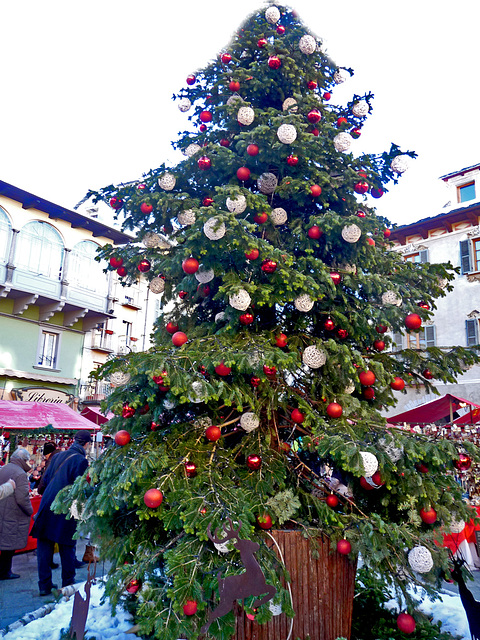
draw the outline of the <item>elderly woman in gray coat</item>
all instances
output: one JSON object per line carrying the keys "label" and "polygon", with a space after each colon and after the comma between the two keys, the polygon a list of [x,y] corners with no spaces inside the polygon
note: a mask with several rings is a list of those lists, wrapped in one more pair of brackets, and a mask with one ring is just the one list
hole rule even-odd
{"label": "elderly woman in gray coat", "polygon": [[13,555],[17,549],[21,549],[26,546],[28,538],[30,519],[33,512],[29,496],[29,487],[27,473],[30,469],[29,461],[31,456],[26,449],[18,448],[12,455],[9,463],[0,468],[0,485],[13,480],[16,486],[13,494],[0,501],[0,580],[19,578],[20,576],[11,571]]}

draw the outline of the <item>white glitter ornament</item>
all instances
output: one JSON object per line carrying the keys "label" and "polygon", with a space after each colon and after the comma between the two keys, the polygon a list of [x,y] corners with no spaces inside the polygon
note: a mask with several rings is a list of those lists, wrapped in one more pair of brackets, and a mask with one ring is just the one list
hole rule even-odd
{"label": "white glitter ornament", "polygon": [[201,381],[194,381],[191,386],[191,390],[188,395],[190,401],[194,403],[200,403],[204,401],[206,397],[206,390],[205,383]]}
{"label": "white glitter ornament", "polygon": [[240,421],[240,425],[244,431],[248,433],[258,428],[260,423],[260,420],[258,416],[252,412],[247,412],[241,415]]}
{"label": "white glitter ornament", "polygon": [[161,242],[161,238],[157,233],[153,232],[147,232],[142,239],[142,242],[146,248],[155,248],[159,246]]}
{"label": "white glitter ornament", "polygon": [[428,548],[421,545],[419,545],[410,550],[408,554],[408,561],[410,565],[413,570],[419,573],[427,573],[432,569],[433,565],[433,561],[431,553]]}
{"label": "white glitter ornament", "polygon": [[284,144],[290,144],[294,142],[297,137],[297,131],[294,125],[286,124],[281,124],[277,131],[277,136],[280,142]]}
{"label": "white glitter ornament", "polygon": [[238,292],[229,296],[229,305],[238,310],[244,311],[250,306],[251,302],[251,298],[248,292],[241,288]]}
{"label": "white glitter ornament", "polygon": [[178,104],[178,107],[181,112],[186,112],[190,109],[192,105],[191,101],[187,98],[185,97],[180,100]]}
{"label": "white glitter ornament", "polygon": [[350,77],[347,71],[343,69],[338,69],[334,74],[334,82],[337,84],[341,84],[346,81]]}
{"label": "white glitter ornament", "polygon": [[400,306],[402,303],[402,299],[396,292],[389,290],[382,294],[382,303],[383,305],[387,305]]}
{"label": "white glitter ornament", "polygon": [[268,607],[273,616],[276,616],[281,614],[282,612],[282,608],[281,604],[274,604],[272,599],[268,603]]}
{"label": "white glitter ornament", "polygon": [[224,321],[226,317],[225,312],[224,313],[223,311],[216,314],[214,319],[215,323],[219,323]]}
{"label": "white glitter ornament", "polygon": [[344,393],[349,395],[353,393],[355,390],[355,386],[352,381],[344,390]]}
{"label": "white glitter ornament", "polygon": [[177,404],[173,401],[171,400],[168,400],[164,401],[164,407],[166,410],[170,410],[174,408],[176,405]]}
{"label": "white glitter ornament", "polygon": [[349,133],[345,132],[341,132],[334,137],[333,141],[336,151],[341,152],[347,152],[350,147],[353,141],[352,137]]}
{"label": "white glitter ornament", "polygon": [[272,194],[275,190],[278,184],[278,180],[276,176],[272,173],[267,172],[262,174],[261,174],[257,181],[257,185],[259,189],[262,193],[267,195]]}
{"label": "white glitter ornament", "polygon": [[238,122],[244,125],[251,125],[255,118],[255,114],[254,110],[250,107],[242,107],[238,110],[237,117]]}
{"label": "white glitter ornament", "polygon": [[222,543],[214,543],[214,545],[216,549],[219,553],[227,553],[233,550],[232,539],[229,539],[228,542]]}
{"label": "white glitter ornament", "polygon": [[366,100],[360,100],[360,101],[354,104],[352,108],[352,112],[355,116],[360,117],[367,115],[369,111],[369,106]]}
{"label": "white glitter ornament", "polygon": [[288,218],[287,212],[283,208],[279,207],[274,209],[273,209],[270,215],[270,219],[272,223],[276,226],[285,224]]}
{"label": "white glitter ornament", "polygon": [[364,469],[364,477],[367,478],[371,477],[378,469],[378,461],[375,455],[369,452],[360,452]]}
{"label": "white glitter ornament", "polygon": [[302,53],[309,55],[315,52],[317,45],[314,37],[310,35],[305,35],[300,38],[299,44],[299,48]]}
{"label": "white glitter ornament", "polygon": [[242,193],[235,198],[230,198],[229,196],[226,200],[226,205],[228,210],[233,213],[238,214],[243,213],[247,206],[247,202],[245,197]]}
{"label": "white glitter ornament", "polygon": [[354,224],[344,226],[341,233],[342,237],[346,242],[350,243],[354,243],[358,241],[362,233],[360,228]]}
{"label": "white glitter ornament", "polygon": [[356,275],[355,274],[357,273],[357,269],[356,265],[346,264],[345,264],[340,267],[345,271],[345,273]]}
{"label": "white glitter ornament", "polygon": [[191,157],[201,150],[201,146],[195,143],[191,143],[193,144],[188,145],[183,152],[187,157]]}
{"label": "white glitter ornament", "polygon": [[285,99],[282,105],[282,109],[285,111],[290,110],[293,112],[299,111],[298,110],[297,102],[294,98],[290,97]]}
{"label": "white glitter ornament", "polygon": [[403,454],[403,447],[397,447],[392,444],[387,444],[387,442],[383,437],[379,442],[379,444],[385,452],[385,453],[393,463],[397,462],[402,458]]}
{"label": "white glitter ornament", "polygon": [[462,532],[465,527],[465,523],[466,522],[461,519],[457,519],[456,519],[455,515],[454,518],[446,528],[450,533],[452,533],[457,534]]}
{"label": "white glitter ornament", "polygon": [[226,228],[224,222],[219,222],[218,218],[213,217],[208,219],[203,226],[203,231],[206,236],[211,240],[215,241],[223,238],[226,232]]}
{"label": "white glitter ornament", "polygon": [[177,215],[178,222],[183,226],[187,226],[192,225],[194,224],[196,220],[196,216],[195,212],[191,209],[182,212]]}
{"label": "white glitter ornament", "polygon": [[276,24],[280,19],[281,15],[279,9],[275,6],[271,6],[266,10],[265,14],[265,18],[269,24]]}
{"label": "white glitter ornament", "polygon": [[313,308],[314,304],[314,300],[307,294],[302,294],[294,300],[294,304],[297,310],[303,312],[308,312]]}
{"label": "white glitter ornament", "polygon": [[175,186],[176,182],[176,179],[174,175],[170,173],[165,173],[159,178],[158,183],[161,188],[167,191],[168,191],[172,190]]}
{"label": "white glitter ornament", "polygon": [[126,372],[122,371],[115,371],[109,375],[109,380],[110,384],[115,387],[121,386],[127,384],[130,380],[130,374]]}
{"label": "white glitter ornament", "polygon": [[162,277],[156,277],[154,278],[153,278],[149,285],[149,288],[151,292],[155,294],[159,294],[163,292],[165,288],[165,283]]}
{"label": "white glitter ornament", "polygon": [[312,369],[317,369],[324,365],[327,359],[326,353],[322,350],[319,350],[316,346],[312,345],[313,346],[306,347],[303,353],[302,358],[303,363]]}
{"label": "white glitter ornament", "polygon": [[394,158],[390,164],[390,168],[396,173],[401,174],[405,172],[409,167],[410,161],[410,157],[405,155],[399,155]]}
{"label": "white glitter ornament", "polygon": [[200,265],[198,270],[197,271],[194,275],[198,282],[202,283],[203,284],[210,282],[214,277],[214,270],[212,269],[207,269],[202,265]]}
{"label": "white glitter ornament", "polygon": [[239,102],[244,102],[243,98],[239,95],[237,94],[233,94],[233,95],[229,97],[227,101],[227,105],[231,106]]}

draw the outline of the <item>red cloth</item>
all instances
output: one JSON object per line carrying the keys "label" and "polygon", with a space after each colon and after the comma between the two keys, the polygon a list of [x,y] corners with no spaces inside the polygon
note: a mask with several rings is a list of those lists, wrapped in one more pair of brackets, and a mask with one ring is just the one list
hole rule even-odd
{"label": "red cloth", "polygon": [[41,429],[51,424],[53,428],[61,430],[78,430],[82,429],[93,430],[98,430],[99,427],[75,411],[65,404],[60,404],[36,402],[8,401],[0,400],[0,424],[3,428],[28,430],[26,429]]}
{"label": "red cloth", "polygon": [[480,408],[480,405],[474,403],[468,400],[448,394],[440,398],[426,403],[408,411],[403,412],[394,416],[388,416],[388,422],[394,424],[408,423],[413,424],[427,424],[446,417],[450,419],[450,405],[453,413],[460,408],[460,404],[466,404],[472,407]]}
{"label": "red cloth", "polygon": [[[31,518],[29,530],[30,532],[32,528],[34,521],[34,517],[38,510],[41,500],[41,496],[35,496],[30,499],[32,505],[33,511]],[[37,539],[29,537],[28,538],[27,545],[22,549],[16,551],[15,553],[20,553],[32,550],[37,548]]]}
{"label": "red cloth", "polygon": [[[475,531],[480,531],[480,524],[474,524],[473,518],[467,523],[462,531],[458,533],[452,533],[447,535],[443,534],[443,546],[449,548],[454,553],[458,551],[458,548],[461,542],[465,540],[469,543],[476,543]],[[480,516],[480,506],[472,507],[476,512],[475,516]]]}

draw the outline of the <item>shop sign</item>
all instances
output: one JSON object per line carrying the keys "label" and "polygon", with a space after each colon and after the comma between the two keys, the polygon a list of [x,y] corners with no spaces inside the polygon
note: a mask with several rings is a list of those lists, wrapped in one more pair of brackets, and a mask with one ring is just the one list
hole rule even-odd
{"label": "shop sign", "polygon": [[12,389],[11,393],[15,400],[31,402],[40,402],[56,404],[72,404],[74,397],[74,395],[55,389],[36,387],[30,388],[20,388]]}

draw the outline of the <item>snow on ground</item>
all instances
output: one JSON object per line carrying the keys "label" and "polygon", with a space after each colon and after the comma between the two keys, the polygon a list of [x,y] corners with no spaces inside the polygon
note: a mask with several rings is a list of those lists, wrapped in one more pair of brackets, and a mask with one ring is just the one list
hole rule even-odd
{"label": "snow on ground", "polygon": [[[118,608],[116,615],[112,617],[108,599],[104,604],[100,604],[104,586],[100,583],[92,586],[89,613],[86,625],[86,636],[93,636],[98,640],[139,640],[138,636],[126,633],[133,625],[131,615]],[[2,640],[59,640],[61,630],[69,627],[72,614],[73,596],[68,600],[62,599],[51,613],[20,628],[6,634]],[[470,640],[470,636],[467,619],[459,596],[441,593],[441,600],[432,601],[425,593],[418,608],[436,622],[441,621],[443,630],[460,637],[464,640]],[[397,608],[397,602],[393,600],[388,603],[388,608]],[[80,594],[84,596],[84,582],[80,587]]]}

